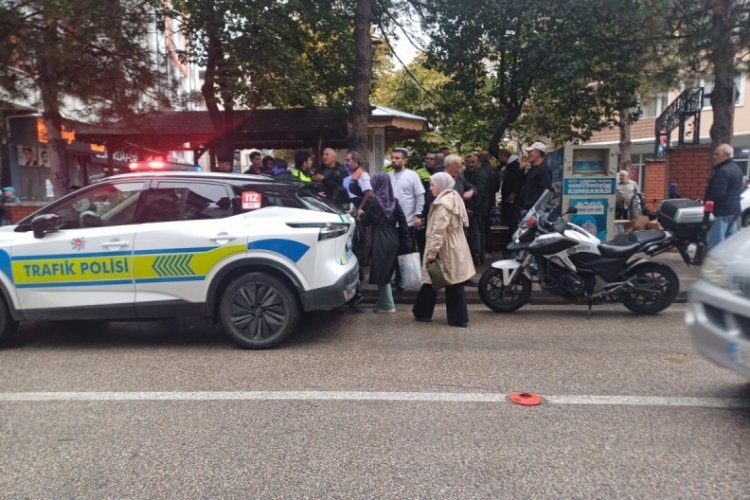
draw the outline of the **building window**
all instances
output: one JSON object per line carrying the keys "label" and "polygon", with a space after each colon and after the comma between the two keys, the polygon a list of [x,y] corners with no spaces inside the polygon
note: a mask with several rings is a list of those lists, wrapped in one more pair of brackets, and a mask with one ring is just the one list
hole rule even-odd
{"label": "building window", "polygon": [[649,97],[643,100],[641,104],[641,118],[654,118],[659,116],[669,104],[669,97],[667,92],[661,92],[654,96]]}
{"label": "building window", "polygon": [[[734,82],[737,92],[735,100],[735,106],[739,106],[743,105],[746,76],[747,75],[741,74],[734,77]],[[708,95],[713,91],[714,85],[714,81],[701,80],[698,86],[702,86],[704,89],[704,98],[703,107],[704,109],[711,108],[710,96]]]}
{"label": "building window", "polygon": [[740,168],[743,172],[744,177],[747,179],[749,174],[748,169],[748,157],[750,152],[750,148],[746,147],[742,147],[734,149],[734,161]]}

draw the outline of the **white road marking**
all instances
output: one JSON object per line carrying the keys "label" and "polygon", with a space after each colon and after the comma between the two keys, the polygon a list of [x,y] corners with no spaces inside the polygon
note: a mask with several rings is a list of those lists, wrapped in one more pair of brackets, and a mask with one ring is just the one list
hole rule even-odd
{"label": "white road marking", "polygon": [[[158,391],[154,392],[8,392],[0,393],[0,402],[27,402],[118,401],[276,401],[283,400],[306,401],[359,401],[410,402],[485,403],[509,403],[508,394],[492,393],[414,392],[327,391],[200,391],[196,392],[184,391]],[[732,409],[750,408],[750,400],[725,398],[650,396],[555,395],[541,395],[545,404],[562,405],[681,407]]]}

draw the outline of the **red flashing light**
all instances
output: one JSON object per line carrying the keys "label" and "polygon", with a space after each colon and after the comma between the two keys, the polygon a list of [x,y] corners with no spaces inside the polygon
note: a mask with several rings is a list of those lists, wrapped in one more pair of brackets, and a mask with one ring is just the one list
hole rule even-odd
{"label": "red flashing light", "polygon": [[535,227],[537,223],[537,221],[535,217],[530,217],[527,221],[527,227],[530,229]]}
{"label": "red flashing light", "polygon": [[151,169],[162,169],[166,166],[165,162],[161,161],[149,161],[147,166]]}
{"label": "red flashing light", "polygon": [[706,200],[704,204],[704,212],[707,213],[712,213],[714,208],[714,201],[710,200]]}

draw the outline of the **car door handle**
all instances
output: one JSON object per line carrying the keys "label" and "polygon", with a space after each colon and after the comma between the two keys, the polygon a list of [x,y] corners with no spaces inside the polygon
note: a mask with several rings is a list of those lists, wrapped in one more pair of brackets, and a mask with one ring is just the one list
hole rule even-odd
{"label": "car door handle", "polygon": [[220,233],[216,236],[210,238],[210,240],[216,243],[221,244],[225,244],[229,242],[237,239],[237,237],[235,236],[230,235],[227,233]]}
{"label": "car door handle", "polygon": [[102,246],[108,249],[117,248],[124,248],[130,245],[128,241],[118,240],[114,240],[116,241],[111,241],[102,243]]}

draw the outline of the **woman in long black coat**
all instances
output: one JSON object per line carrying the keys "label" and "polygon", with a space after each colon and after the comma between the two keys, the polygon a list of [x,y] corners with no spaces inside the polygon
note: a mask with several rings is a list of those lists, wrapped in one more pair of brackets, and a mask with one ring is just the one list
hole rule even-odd
{"label": "woman in long black coat", "polygon": [[378,313],[392,313],[396,311],[391,287],[391,278],[397,265],[399,248],[409,248],[410,244],[406,220],[403,211],[394,197],[389,175],[383,173],[379,173],[370,178],[374,196],[369,199],[360,218],[360,223],[364,226],[372,225],[372,254],[369,283],[378,285],[379,295],[374,311]]}

